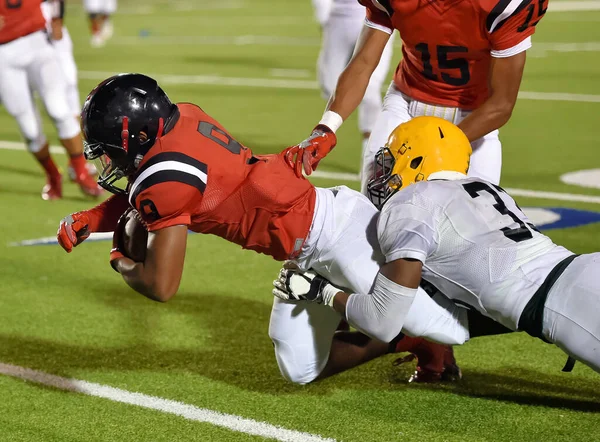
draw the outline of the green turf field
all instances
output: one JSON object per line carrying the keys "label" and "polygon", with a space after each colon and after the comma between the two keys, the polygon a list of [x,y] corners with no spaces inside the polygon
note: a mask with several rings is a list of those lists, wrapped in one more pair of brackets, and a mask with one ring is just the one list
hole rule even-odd
{"label": "green turf field", "polygon": [[[54,235],[61,217],[94,204],[68,183],[63,201],[43,202],[39,196],[44,179],[40,168],[24,150],[0,150],[0,372],[9,364],[149,395],[245,418],[264,423],[339,441],[600,441],[600,377],[579,363],[571,374],[559,372],[566,358],[558,349],[522,334],[477,339],[455,350],[465,378],[456,385],[407,385],[412,366],[393,367],[393,355],[324,381],[303,387],[286,383],[279,374],[267,332],[271,300],[271,285],[280,264],[215,238],[191,235],[180,294],[167,304],[154,303],[130,290],[108,264],[109,242],[86,243],[69,256],[57,246],[13,247],[10,243]],[[131,70],[158,75],[173,100],[195,102],[224,124],[237,139],[261,153],[274,152],[303,139],[320,117],[324,104],[314,82],[319,36],[308,0],[139,1],[123,0],[114,21],[116,36],[104,49],[90,50],[86,20],[79,5],[69,6],[67,23],[74,40],[82,96],[107,75]],[[597,167],[597,132],[600,121],[600,12],[549,12],[537,29],[521,90],[529,92],[575,94],[569,101],[521,99],[509,124],[500,132],[504,147],[503,186],[513,189],[593,196],[588,202],[518,197],[521,206],[574,208],[600,213],[600,190],[563,184],[558,177],[566,172]],[[237,431],[148,409],[0,375],[0,441],[237,441],[261,439],[245,430]],[[338,148],[319,166],[323,171],[354,174],[358,169],[360,142],[354,116],[340,130]],[[600,223],[547,231],[554,240],[580,253],[600,250]],[[20,141],[16,125],[0,106],[0,141]],[[358,185],[354,180],[313,179],[317,185]],[[290,440],[311,440],[309,435],[294,434]],[[57,144],[54,129],[46,125],[53,144]],[[55,155],[62,166],[67,165],[65,155]]]}

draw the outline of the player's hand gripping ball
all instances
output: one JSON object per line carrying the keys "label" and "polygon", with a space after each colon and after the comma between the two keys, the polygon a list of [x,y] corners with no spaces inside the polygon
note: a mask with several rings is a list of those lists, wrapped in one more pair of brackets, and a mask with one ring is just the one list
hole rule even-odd
{"label": "player's hand gripping ball", "polygon": [[148,235],[148,231],[137,210],[131,209],[126,212],[121,216],[114,234],[114,243],[120,252],[125,256],[137,262],[144,262],[146,257]]}

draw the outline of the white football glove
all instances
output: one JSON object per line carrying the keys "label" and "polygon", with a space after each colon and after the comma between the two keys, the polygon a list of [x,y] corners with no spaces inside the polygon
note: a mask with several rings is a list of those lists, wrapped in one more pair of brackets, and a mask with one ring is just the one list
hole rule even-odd
{"label": "white football glove", "polygon": [[327,305],[333,308],[333,300],[336,294],[342,290],[332,285],[328,280],[311,270],[304,272],[297,269],[290,269],[282,268],[279,273],[279,278],[273,281],[274,288],[272,292],[277,297],[283,300],[290,301],[298,301],[305,300]]}

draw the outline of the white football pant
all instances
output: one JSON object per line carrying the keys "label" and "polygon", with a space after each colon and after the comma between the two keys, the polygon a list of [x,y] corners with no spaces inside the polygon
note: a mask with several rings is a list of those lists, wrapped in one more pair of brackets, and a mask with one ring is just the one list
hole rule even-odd
{"label": "white football pant", "polygon": [[[328,100],[336,88],[338,78],[350,60],[354,51],[355,45],[364,24],[365,15],[364,8],[359,8],[359,14],[355,13],[347,16],[332,14],[324,25],[323,30],[322,45],[317,64],[318,77],[323,97]],[[392,55],[393,35],[389,41],[383,53],[379,64],[371,78],[363,99],[358,109],[358,121],[360,133],[371,133],[382,105],[382,88],[388,72]]]}
{"label": "white football pant", "polygon": [[[363,158],[361,174],[361,191],[366,194],[367,184],[373,175],[373,167],[375,155],[379,149],[385,145],[390,134],[398,125],[418,116],[435,116],[443,118],[455,124],[459,124],[471,112],[455,108],[451,108],[427,104],[414,100],[400,92],[392,82],[383,100],[383,108],[376,121],[367,148],[363,154]],[[470,161],[468,176],[477,177],[494,184],[499,184],[501,174],[502,156],[501,143],[498,137],[498,130],[496,130],[471,143],[473,151]]]}
{"label": "white football pant", "polygon": [[29,150],[37,153],[46,142],[37,119],[31,90],[37,92],[41,98],[48,113],[55,125],[60,139],[69,139],[79,134],[81,129],[68,104],[66,80],[57,58],[56,52],[48,41],[46,33],[39,31],[0,46],[0,100],[9,112],[17,121],[22,135],[25,139]]}
{"label": "white football pant", "polygon": [[[376,225],[378,212],[368,199],[359,193],[343,186],[330,189],[317,189],[317,203],[310,233],[299,258],[295,261],[302,270],[312,269],[328,279],[334,284],[356,293],[369,293],[384,258],[379,250]],[[327,363],[334,334],[342,318],[339,314],[328,306],[307,302],[288,302],[275,298],[270,319],[269,334],[274,344],[276,358],[282,375],[291,382],[303,384],[313,381],[320,373]],[[444,298],[439,300],[440,306],[420,288],[405,321],[403,331],[412,336],[423,336],[435,341],[448,344],[463,344],[469,337],[467,326],[466,311]]]}
{"label": "white football pant", "polygon": [[112,15],[116,11],[117,5],[117,0],[84,0],[84,8],[88,14],[93,14]]}
{"label": "white football pant", "polygon": [[66,27],[63,26],[62,30],[63,34],[63,38],[60,40],[52,40],[51,42],[56,52],[60,66],[64,74],[66,82],[66,90],[68,107],[73,115],[79,117],[81,110],[81,105],[78,87],[77,68],[73,54],[73,44],[69,33]]}
{"label": "white football pant", "polygon": [[545,338],[556,345],[568,354],[600,373],[600,253],[582,255],[574,259],[567,267],[550,290],[544,306],[543,327],[542,332]]}

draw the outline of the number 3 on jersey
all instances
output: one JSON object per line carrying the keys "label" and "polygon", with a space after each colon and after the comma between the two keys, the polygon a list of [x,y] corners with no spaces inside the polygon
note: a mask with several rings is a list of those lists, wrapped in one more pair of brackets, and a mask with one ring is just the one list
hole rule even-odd
{"label": "number 3 on jersey", "polygon": [[[435,47],[437,56],[438,64],[442,81],[453,86],[462,86],[467,84],[470,79],[470,73],[468,60],[464,58],[453,58],[453,54],[468,52],[468,48],[461,46],[449,46],[439,45]],[[420,43],[415,46],[416,51],[421,52],[421,60],[423,64],[423,69],[422,74],[427,78],[431,80],[438,81],[438,75],[433,72],[433,66],[431,62],[431,54],[427,43]],[[455,71],[450,73],[445,71]],[[455,72],[458,71],[459,75]]]}
{"label": "number 3 on jersey", "polygon": [[[506,227],[499,229],[503,232],[504,236],[515,242],[520,242],[534,237],[532,231],[540,232],[532,223],[527,223],[519,217],[514,212],[510,211],[498,193],[489,185],[483,182],[474,181],[463,185],[463,187],[468,194],[474,199],[480,197],[482,192],[487,192],[493,197],[496,203],[493,206],[496,211],[502,215],[506,215],[512,218],[513,222],[517,223],[518,227],[513,229]],[[505,193],[503,189],[497,186],[493,186],[500,192]]]}

